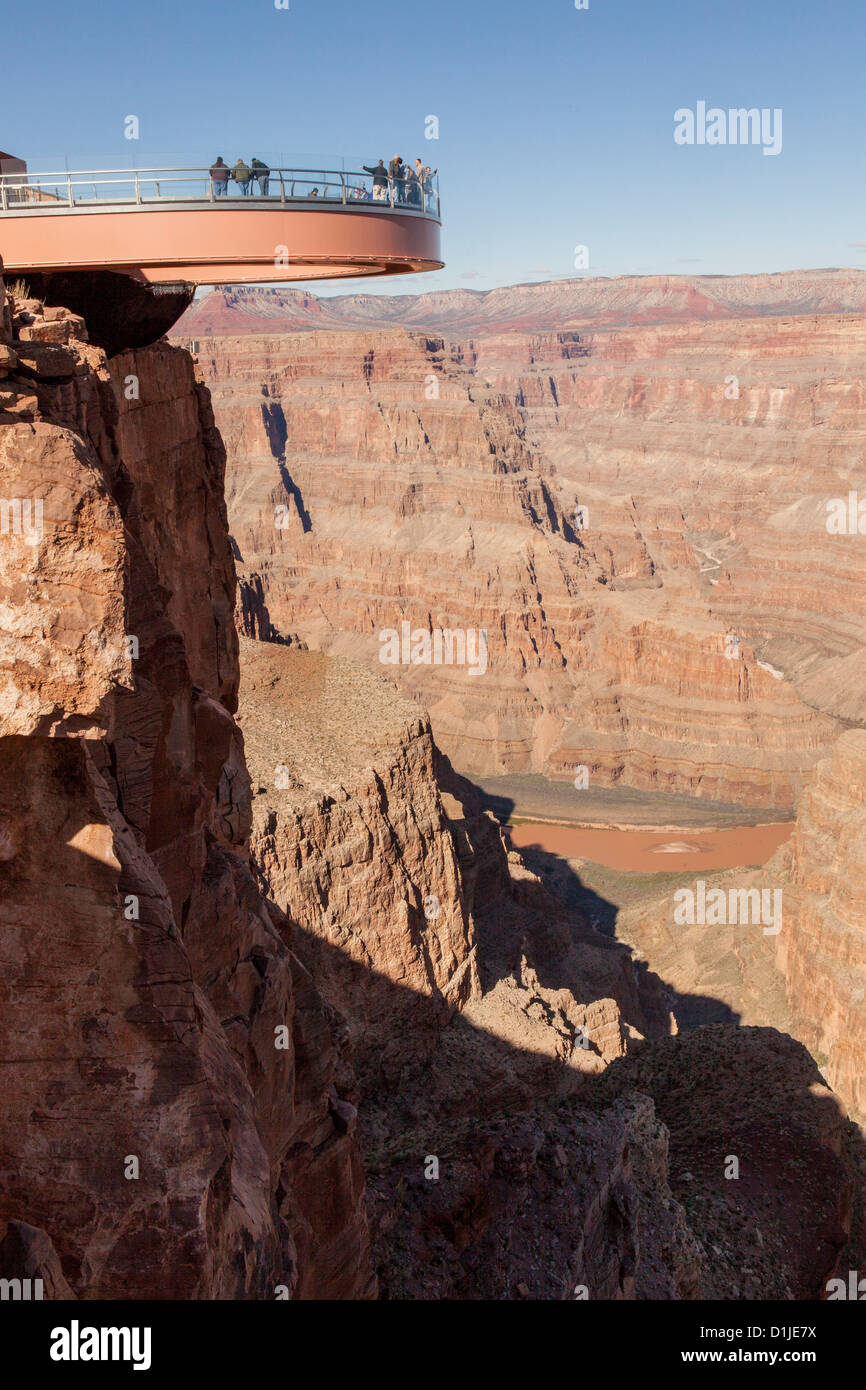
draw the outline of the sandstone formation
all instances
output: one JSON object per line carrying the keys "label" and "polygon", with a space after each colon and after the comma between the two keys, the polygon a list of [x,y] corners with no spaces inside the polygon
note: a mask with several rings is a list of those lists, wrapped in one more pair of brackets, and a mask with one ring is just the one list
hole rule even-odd
{"label": "sandstone formation", "polygon": [[[298,925],[303,958],[329,999],[345,1013],[364,1092],[395,1084],[431,1058],[445,1023],[454,1016],[508,1044],[519,1061],[550,1077],[562,1061],[579,1074],[596,1072],[640,1036],[665,1034],[671,1025],[662,990],[634,976],[627,954],[549,896],[515,853],[509,856],[495,819],[481,809],[476,789],[455,774],[433,744],[428,721],[384,680],[354,663],[241,639],[243,677],[239,715],[253,787],[252,849],[264,890]],[[521,1089],[510,1068],[487,1088]]]}
{"label": "sandstone formation", "polygon": [[429,727],[412,704],[364,670],[321,656],[242,639],[243,671],[241,721],[253,790],[253,840],[255,856],[266,890],[303,932],[304,958],[320,986],[347,1016],[359,1073],[394,1082],[413,1061],[429,1055],[441,1026],[478,991],[475,930],[433,771],[433,745]]}
{"label": "sandstone formation", "polygon": [[[825,272],[811,286],[777,276],[713,282],[729,303],[721,316],[693,297],[688,315],[642,324],[636,306],[648,286],[637,280],[618,301],[607,281],[558,288],[561,302],[594,291],[620,322],[556,330],[546,287],[517,287],[535,306],[531,330],[487,321],[465,338],[459,301],[420,296],[447,337],[397,328],[360,330],[342,301],[316,301],[316,321],[350,320],[352,329],[275,334],[256,334],[195,339],[228,453],[227,498],[242,574],[255,574],[273,628],[299,634],[310,646],[379,665],[383,631],[445,628],[488,633],[487,669],[473,676],[467,666],[400,664],[380,667],[430,712],[434,737],[455,764],[468,773],[537,772],[566,779],[584,765],[593,784],[625,784],[768,807],[792,807],[809,771],[844,729],[863,718],[864,619],[857,599],[866,578],[862,537],[827,532],[827,503],[857,487],[864,336],[859,308],[862,275]],[[250,292],[251,311],[260,308],[262,292]]]}
{"label": "sandstone formation", "polygon": [[0,1031],[4,1100],[0,1137],[0,1247],[4,1277],[50,1269],[50,1286],[84,1298],[364,1297],[372,1293],[362,1174],[343,1028],[293,952],[290,923],[259,894],[248,863],[249,788],[235,710],[238,678],[234,574],[223,495],[224,454],[204,391],[187,355],[164,343],[107,361],[75,315],[31,301],[8,305],[1,289],[0,491],[9,503],[0,540],[3,637],[0,646],[0,870],[3,971]]}
{"label": "sandstone formation", "polygon": [[829,1083],[861,1123],[866,1123],[866,840],[866,806],[863,791],[866,780],[866,732],[858,730],[847,733],[835,744],[831,757],[819,763],[800,800],[793,836],[767,866],[784,889],[785,925],[776,940],[777,958],[785,977],[795,1033],[819,1061]]}

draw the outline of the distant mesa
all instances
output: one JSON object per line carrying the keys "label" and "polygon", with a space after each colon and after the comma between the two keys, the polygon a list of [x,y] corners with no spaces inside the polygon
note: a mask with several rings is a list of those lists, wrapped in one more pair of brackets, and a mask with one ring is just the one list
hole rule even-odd
{"label": "distant mesa", "polygon": [[385,328],[397,326],[424,331],[465,334],[487,328],[518,332],[549,331],[554,313],[557,328],[572,329],[670,323],[864,312],[866,305],[866,271],[855,269],[823,269],[759,275],[715,276],[662,275],[579,278],[512,285],[484,291],[463,288],[404,295],[350,294],[321,298],[308,292],[285,287],[233,287],[222,283],[191,307],[178,326],[178,334],[202,336],[273,334],[318,329]]}

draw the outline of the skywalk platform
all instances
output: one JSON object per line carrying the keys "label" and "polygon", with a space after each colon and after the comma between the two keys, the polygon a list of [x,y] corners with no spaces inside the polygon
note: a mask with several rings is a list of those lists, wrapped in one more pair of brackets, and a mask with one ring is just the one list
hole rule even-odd
{"label": "skywalk platform", "polygon": [[417,190],[417,203],[401,202],[393,185],[383,200],[374,200],[371,177],[344,171],[275,169],[245,188],[230,180],[222,190],[205,169],[173,169],[6,173],[0,179],[0,252],[7,275],[49,275],[79,271],[122,273],[149,284],[184,283],[196,285],[274,282],[415,273],[441,268],[439,194],[434,182]]}

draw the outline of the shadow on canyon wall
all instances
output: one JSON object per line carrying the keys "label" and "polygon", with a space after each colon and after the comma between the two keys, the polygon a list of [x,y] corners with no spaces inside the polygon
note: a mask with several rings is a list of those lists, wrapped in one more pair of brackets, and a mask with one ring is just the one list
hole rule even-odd
{"label": "shadow on canyon wall", "polygon": [[[645,1262],[658,1239],[642,1206],[645,1190],[668,1181],[709,1261],[705,1296],[823,1298],[828,1278],[863,1267],[855,1178],[866,1170],[862,1139],[841,1117],[805,1047],[775,1030],[710,1027],[675,1038],[656,1036],[597,1074],[575,1074],[558,1055],[544,1055],[450,1012],[449,1001],[421,997],[313,934],[293,926],[288,941],[321,981],[342,981],[335,1004],[346,1016],[356,1046],[371,1020],[363,1014],[369,1004],[394,1025],[378,1054],[375,1081],[361,1075],[360,1125],[366,1150],[377,1265],[386,1297],[419,1297],[407,1269],[428,1257],[439,1259],[443,1283],[436,1297],[516,1297],[517,1283],[535,1298],[563,1298],[595,1198],[602,1204],[603,1240],[621,1261],[596,1297],[627,1297],[641,1240]],[[38,776],[30,780],[24,825],[18,786],[10,777],[3,809],[19,818],[14,843],[27,850],[2,862],[7,901],[16,903],[13,932],[29,940],[28,988],[53,991],[57,1010],[84,973],[103,965],[107,945],[93,934],[93,899],[100,894],[104,932],[122,916],[122,900],[107,910],[114,869],[76,843],[82,830],[100,825],[99,809],[85,801],[70,806],[68,794],[40,797]],[[563,923],[543,923],[529,936],[508,919],[506,898],[490,909],[480,931],[481,977],[498,981],[511,948],[534,961],[538,979],[556,987],[571,983],[545,949],[559,941]],[[60,1077],[88,1076],[107,1063],[104,1043],[84,1029],[72,1030],[57,1061],[29,1080],[23,1130],[7,1125],[4,1153],[25,1152],[34,1116],[50,1110]],[[41,1195],[7,1172],[0,1187],[0,1219],[36,1226],[62,1255],[64,1273],[78,1285],[76,1256],[64,1234],[64,1203],[46,1172]],[[632,1173],[649,1155],[630,1152],[631,1122],[606,1117],[635,1094],[649,1095],[670,1135],[670,1163],[632,1183]],[[153,1097],[121,1092],[114,1124],[125,1134],[147,1133],[153,1125]],[[54,1132],[51,1173],[88,1158],[88,1132],[70,1124]],[[39,885],[56,880],[60,844],[64,892],[52,905],[66,923],[62,941],[43,930],[46,911]],[[573,921],[571,945],[601,949],[604,961],[626,957],[625,947]],[[19,1241],[0,1246],[0,1277],[25,1277],[44,1268],[42,1259],[25,1268]],[[160,1107],[175,1105],[189,1079],[165,1064]],[[101,1000],[108,1015],[128,1005],[121,979],[114,1005],[103,969]],[[153,1024],[126,1010],[125,1023],[153,1048]],[[46,740],[43,751],[70,763],[76,746]],[[441,1162],[441,1179],[430,1184],[423,1171],[430,1154]],[[723,1168],[731,1154],[740,1162],[740,1181],[728,1181]],[[178,1049],[169,1029],[161,1042],[166,1064]],[[407,1045],[414,1030],[428,1039],[418,1056]],[[317,1058],[298,1054],[296,1065],[316,1075]],[[21,756],[32,758],[32,741],[21,740]],[[111,1106],[111,1094],[100,1088],[100,1105]],[[151,1149],[155,1172],[161,1168],[158,1146]],[[163,1180],[171,1181],[171,1163],[164,1158]]]}
{"label": "shadow on canyon wall", "polygon": [[[567,859],[555,853],[534,846],[520,848],[519,854],[528,868],[540,878],[545,890],[560,902],[567,913],[577,914],[577,920],[583,919],[594,934],[626,953],[640,981],[641,993],[657,989],[676,1015],[678,1027],[685,1029],[712,1023],[738,1025],[742,1015],[728,1003],[711,995],[681,992],[653,972],[646,960],[636,959],[632,945],[617,938],[617,923],[620,907],[597,892],[579,876]],[[472,785],[483,809],[491,811],[499,821],[504,837],[508,838],[507,823],[517,804],[507,795],[487,793],[461,778],[466,785]],[[554,988],[568,987],[568,980],[553,977],[548,973],[542,981]],[[575,945],[587,935],[574,923]],[[460,775],[451,773],[456,780]]]}
{"label": "shadow on canyon wall", "polygon": [[[425,1030],[439,1013],[438,1037],[425,1060],[407,1061],[399,1039],[381,1051],[375,1079],[362,1077],[360,1120],[371,1192],[375,1257],[384,1297],[415,1297],[407,1265],[428,1258],[450,1272],[435,1298],[520,1297],[507,1289],[522,1274],[521,1251],[536,1241],[534,1272],[523,1280],[533,1298],[562,1298],[568,1279],[567,1252],[579,1246],[585,1209],[576,1197],[579,1168],[597,1182],[606,1238],[657,1255],[658,1232],[648,1230],[640,1182],[670,1187],[705,1255],[701,1297],[811,1300],[826,1297],[828,1280],[863,1266],[864,1250],[861,1196],[866,1150],[860,1131],[844,1117],[803,1045],[775,1029],[710,1025],[683,1035],[649,1040],[599,1073],[576,1076],[563,1060],[517,1046],[458,1013],[445,1023],[446,1001],[424,999],[377,975],[378,1008],[391,1012],[405,1030],[408,1013],[415,1010]],[[669,1164],[648,1172],[646,1152],[626,1154],[617,1192],[607,1190],[592,1125],[607,1124],[610,1108],[637,1096],[649,1096],[670,1135]],[[294,947],[306,965],[344,983],[342,1005],[368,995],[373,972],[333,945],[294,927]],[[425,1181],[425,1165],[432,1155],[439,1161],[439,1180]],[[589,1296],[623,1297],[621,1283]],[[350,1034],[356,1038],[364,1020],[349,1015]],[[632,1167],[644,1170],[631,1191]],[[738,1162],[737,1182],[731,1179],[730,1160]],[[569,1172],[556,1175],[564,1153]],[[399,1272],[395,1249],[408,1264]],[[503,1255],[503,1222],[510,1226]]]}
{"label": "shadow on canyon wall", "polygon": [[628,952],[634,969],[649,982],[663,986],[680,1029],[684,1030],[711,1023],[740,1024],[743,1016],[727,1002],[708,994],[680,991],[654,973],[645,959],[636,959],[631,945],[618,939],[617,928],[620,907],[597,892],[583,881],[567,860],[556,854],[536,847],[522,847],[519,851],[528,868],[542,879],[543,884],[570,909],[584,915],[590,926],[606,939],[617,942],[620,949]]}

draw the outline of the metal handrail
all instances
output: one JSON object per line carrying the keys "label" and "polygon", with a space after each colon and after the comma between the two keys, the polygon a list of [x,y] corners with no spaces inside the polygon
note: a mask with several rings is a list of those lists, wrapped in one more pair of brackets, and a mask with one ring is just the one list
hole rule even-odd
{"label": "metal handrail", "polygon": [[[258,177],[252,172],[248,184],[238,184],[227,165],[226,194],[218,193],[209,167],[175,166],[163,168],[82,170],[0,175],[0,208],[3,212],[55,210],[60,203],[70,208],[97,203],[132,203],[138,206],[157,201],[205,201],[211,204],[226,198],[272,199],[284,205],[288,199],[311,202],[310,192],[296,192],[296,184],[319,188],[315,200],[353,204],[357,201],[370,201],[379,210],[385,207],[437,217],[441,216],[437,174],[421,187],[417,203],[397,199],[394,181],[390,180],[387,199],[372,199],[372,176],[365,171],[271,168],[261,177],[267,180],[268,193],[261,193]],[[202,191],[184,194],[171,192],[171,185],[202,183]],[[102,196],[101,189],[129,184],[129,196]],[[229,193],[231,183],[237,186]]]}

